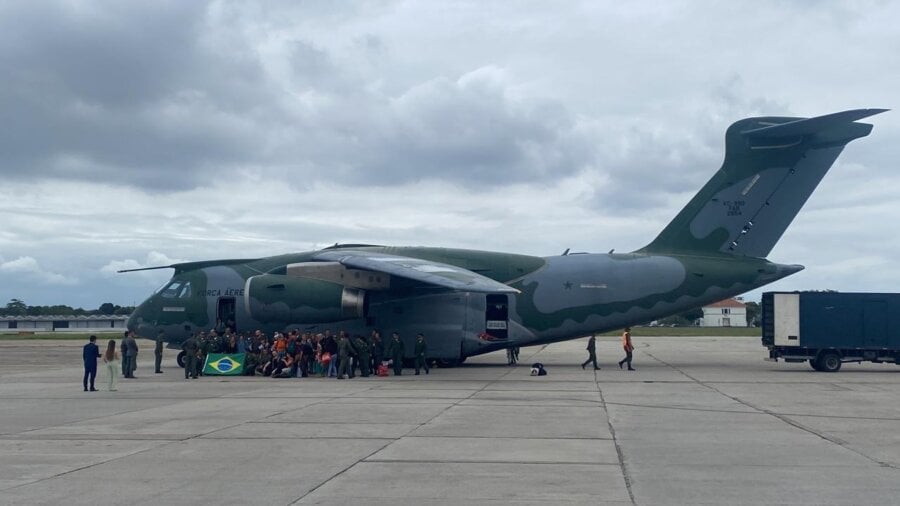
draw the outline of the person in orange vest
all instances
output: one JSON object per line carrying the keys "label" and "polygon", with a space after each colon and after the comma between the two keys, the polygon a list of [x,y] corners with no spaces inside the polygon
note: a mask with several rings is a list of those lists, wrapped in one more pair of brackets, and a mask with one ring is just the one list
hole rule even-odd
{"label": "person in orange vest", "polygon": [[630,327],[625,327],[622,337],[622,344],[627,356],[617,363],[621,369],[624,363],[628,363],[628,370],[632,371],[636,370],[632,367],[632,359],[633,345],[631,340]]}

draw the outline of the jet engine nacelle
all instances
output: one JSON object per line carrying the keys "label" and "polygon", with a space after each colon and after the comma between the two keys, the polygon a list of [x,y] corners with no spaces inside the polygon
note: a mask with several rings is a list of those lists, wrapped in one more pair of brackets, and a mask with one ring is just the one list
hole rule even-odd
{"label": "jet engine nacelle", "polygon": [[265,274],[251,277],[245,282],[245,306],[253,319],[265,323],[278,322],[288,324],[323,323],[364,317],[366,308],[366,291],[354,288],[348,288],[340,284],[315,279],[273,274]]}

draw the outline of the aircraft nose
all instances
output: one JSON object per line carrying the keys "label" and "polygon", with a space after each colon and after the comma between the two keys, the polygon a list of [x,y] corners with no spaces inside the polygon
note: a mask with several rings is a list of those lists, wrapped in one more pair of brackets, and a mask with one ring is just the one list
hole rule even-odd
{"label": "aircraft nose", "polygon": [[140,335],[141,327],[145,327],[144,317],[144,313],[140,306],[133,311],[126,324],[126,328],[130,331]]}
{"label": "aircraft nose", "polygon": [[128,319],[126,324],[127,330],[133,332],[137,330],[137,324],[138,326],[137,320],[139,316],[137,309]]}

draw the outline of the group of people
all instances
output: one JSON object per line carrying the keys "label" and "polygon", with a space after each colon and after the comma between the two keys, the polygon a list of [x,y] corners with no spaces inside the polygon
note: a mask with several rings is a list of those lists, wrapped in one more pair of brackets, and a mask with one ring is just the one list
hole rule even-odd
{"label": "group of people", "polygon": [[[356,376],[387,375],[388,367],[392,367],[394,375],[401,376],[406,352],[404,343],[396,331],[386,343],[377,329],[368,336],[352,335],[340,330],[335,336],[329,329],[322,333],[302,333],[295,329],[286,333],[276,332],[269,336],[258,330],[251,334],[243,333],[237,334],[226,328],[221,334],[215,329],[190,336],[183,344],[185,379],[200,377],[208,353],[245,354],[243,374],[250,376],[259,375],[276,378],[303,377],[315,376],[348,379]],[[102,355],[93,334],[83,349],[84,371],[83,383],[84,391],[95,391],[98,359],[102,360],[108,371],[108,389],[115,392],[119,367],[124,378],[134,378],[138,348],[133,332],[125,332],[117,353],[115,340],[110,340]],[[430,373],[425,336],[421,333],[416,336],[413,352],[415,375]],[[633,346],[629,327],[625,327],[622,337],[622,345],[626,356],[617,363],[621,369],[627,363],[627,370],[634,371],[632,366]],[[161,368],[164,333],[160,332],[155,339],[155,373],[163,373]],[[597,371],[596,338],[592,335],[587,344],[588,358],[582,365],[582,369],[591,362]],[[507,352],[508,364],[515,365],[518,358],[518,348],[509,348]]]}
{"label": "group of people", "polygon": [[[627,363],[627,371],[636,371],[632,366],[633,350],[634,348],[631,339],[630,327],[626,327],[623,332],[622,337],[622,345],[625,352],[625,357],[617,363],[620,369]],[[589,363],[593,363],[594,370],[601,370],[597,363],[596,350],[596,338],[592,334],[588,341],[587,348],[589,355],[588,359],[580,365],[584,369]]]}
{"label": "group of people", "polygon": [[[185,378],[196,378],[202,374],[202,367],[209,353],[244,354],[243,375],[257,375],[278,378],[320,376],[347,379],[360,375],[364,378],[374,374],[387,375],[387,368],[391,366],[395,375],[402,375],[403,359],[407,355],[404,343],[396,331],[386,343],[376,329],[369,336],[351,335],[343,331],[333,334],[329,329],[322,333],[302,333],[298,330],[268,335],[259,330],[251,334],[233,332],[227,328],[222,333],[214,329],[208,333],[201,332],[191,336],[182,345],[185,362]],[[430,370],[427,358],[427,343],[422,333],[416,336],[413,353],[416,376],[423,370],[429,375]]]}

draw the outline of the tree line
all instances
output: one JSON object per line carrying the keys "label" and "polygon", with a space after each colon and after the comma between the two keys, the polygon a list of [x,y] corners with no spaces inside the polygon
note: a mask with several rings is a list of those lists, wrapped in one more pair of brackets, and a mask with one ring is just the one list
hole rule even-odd
{"label": "tree line", "polygon": [[107,302],[102,304],[96,309],[73,308],[67,305],[31,306],[19,299],[14,298],[9,301],[6,306],[0,309],[0,316],[42,316],[51,315],[74,316],[115,315],[130,315],[134,310],[135,306],[121,306]]}

